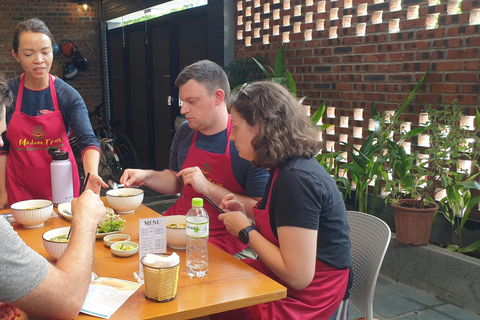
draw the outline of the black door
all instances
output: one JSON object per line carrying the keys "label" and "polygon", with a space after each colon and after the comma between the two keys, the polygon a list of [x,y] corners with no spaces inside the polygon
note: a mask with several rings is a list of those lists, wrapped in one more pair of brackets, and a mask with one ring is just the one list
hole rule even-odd
{"label": "black door", "polygon": [[107,31],[111,92],[111,112],[113,120],[121,120],[120,133],[126,133],[131,139],[137,152],[140,168],[150,168],[161,170],[168,167],[170,146],[174,131],[174,122],[179,113],[178,89],[174,87],[174,82],[179,72],[183,67],[196,61],[208,58],[207,19],[207,11],[205,7],[201,7],[168,15],[122,28]]}

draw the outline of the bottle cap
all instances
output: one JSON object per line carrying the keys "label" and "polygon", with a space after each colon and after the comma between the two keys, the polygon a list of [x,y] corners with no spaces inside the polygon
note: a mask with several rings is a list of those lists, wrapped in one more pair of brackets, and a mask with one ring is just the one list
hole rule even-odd
{"label": "bottle cap", "polygon": [[192,201],[192,206],[197,207],[202,207],[203,205],[203,199],[201,198],[193,198]]}
{"label": "bottle cap", "polygon": [[68,160],[68,152],[54,148],[52,147],[53,148],[49,148],[48,152],[52,157],[53,160]]}

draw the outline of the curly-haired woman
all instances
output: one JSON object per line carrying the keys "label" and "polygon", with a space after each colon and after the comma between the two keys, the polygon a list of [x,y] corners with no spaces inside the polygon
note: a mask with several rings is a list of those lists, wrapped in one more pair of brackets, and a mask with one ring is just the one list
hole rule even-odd
{"label": "curly-haired woman", "polygon": [[297,100],[282,86],[265,80],[245,86],[231,96],[229,103],[233,128],[231,138],[235,143],[241,157],[251,161],[255,166],[270,169],[270,176],[264,196],[254,209],[256,226],[251,225],[242,206],[233,195],[227,195],[220,205],[229,212],[218,217],[225,223],[228,231],[249,245],[259,256],[258,260],[249,259],[243,260],[258,270],[281,283],[287,287],[287,299],[249,307],[243,316],[252,319],[328,319],[336,310],[344,297],[348,296],[349,278],[349,269],[351,265],[351,249],[349,237],[349,228],[344,202],[335,182],[315,159],[319,146],[316,132]]}

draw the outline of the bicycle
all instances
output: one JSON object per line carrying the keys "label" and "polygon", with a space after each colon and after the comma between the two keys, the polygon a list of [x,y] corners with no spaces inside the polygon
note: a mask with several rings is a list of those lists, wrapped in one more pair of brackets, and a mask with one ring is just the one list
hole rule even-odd
{"label": "bicycle", "polygon": [[[118,184],[123,173],[124,169],[138,167],[138,158],[134,146],[128,137],[124,134],[116,135],[112,132],[112,127],[118,126],[119,122],[118,120],[110,125],[103,119],[102,115],[103,107],[103,102],[100,105],[96,106],[92,112],[89,112],[89,117],[92,124],[95,128],[94,131],[100,143],[100,148],[101,152],[100,157],[100,163],[99,174],[101,177],[105,169],[107,170],[112,180]],[[74,136],[72,136],[69,140],[75,155],[76,161],[79,169],[80,177],[84,176],[83,164],[81,160],[81,155]]]}

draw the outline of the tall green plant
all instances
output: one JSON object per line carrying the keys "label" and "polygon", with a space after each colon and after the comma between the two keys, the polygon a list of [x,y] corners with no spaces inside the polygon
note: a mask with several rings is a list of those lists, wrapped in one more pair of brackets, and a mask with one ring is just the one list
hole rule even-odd
{"label": "tall green plant", "polygon": [[[283,43],[278,51],[275,59],[274,68],[268,66],[265,68],[256,58],[252,58],[265,75],[267,79],[269,79],[274,82],[281,84],[288,88],[291,93],[296,97],[297,95],[296,83],[288,69],[285,68],[284,49]],[[268,72],[267,68],[270,70]]]}
{"label": "tall green plant", "polygon": [[[402,128],[403,124],[400,117],[404,110],[412,100],[416,92],[422,84],[428,74],[428,70],[415,86],[407,98],[392,116],[387,116],[385,113],[381,114],[377,111],[374,101],[371,105],[371,113],[374,120],[375,129],[364,141],[360,149],[355,148],[352,144],[342,143],[345,148],[352,159],[349,163],[342,165],[348,172],[352,180],[356,186],[354,205],[357,210],[363,212],[372,213],[377,203],[377,197],[382,183],[386,183],[387,190],[389,190],[389,177],[392,171],[388,166],[392,164],[391,159],[397,159],[406,158],[406,154],[402,144],[408,139],[422,132],[425,128],[419,128],[406,132]],[[372,206],[369,208],[369,187],[373,182],[373,197]],[[407,167],[403,169],[407,172]]]}

